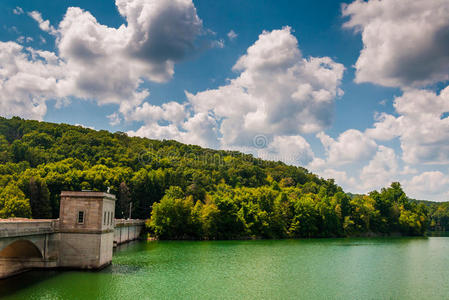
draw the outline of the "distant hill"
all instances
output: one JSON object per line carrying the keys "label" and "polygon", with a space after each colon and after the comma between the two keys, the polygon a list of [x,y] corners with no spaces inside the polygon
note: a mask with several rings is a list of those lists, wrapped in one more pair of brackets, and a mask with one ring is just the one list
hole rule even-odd
{"label": "distant hill", "polygon": [[427,206],[431,206],[434,205],[439,206],[449,202],[449,201],[440,202],[427,200],[419,200],[410,198],[410,202],[411,201],[418,203],[422,203]]}
{"label": "distant hill", "polygon": [[[321,186],[340,190],[332,180],[326,181],[300,167],[290,166],[280,162],[265,161],[236,151],[219,151],[169,140],[162,141],[136,137],[129,137],[123,132],[112,133],[103,130],[97,131],[79,126],[42,122],[17,118],[7,119],[0,117],[0,165],[1,186],[5,186],[10,181],[17,181],[22,188],[24,177],[27,181],[32,176],[45,178],[51,195],[53,207],[53,217],[57,217],[59,209],[58,202],[59,192],[64,189],[73,190],[89,189],[104,191],[111,187],[111,193],[118,193],[122,182],[130,186],[133,199],[146,203],[136,203],[135,209],[136,216],[142,217],[148,216],[148,212],[138,211],[161,199],[166,189],[174,184],[185,190],[193,184],[198,193],[212,189],[216,185],[223,182],[231,186],[259,187],[268,184],[272,180],[290,185],[305,185],[313,192],[318,192]],[[147,178],[151,179],[147,186],[143,183]]]}
{"label": "distant hill", "polygon": [[121,132],[96,131],[78,126],[26,120],[15,117],[10,119],[0,118],[0,217],[10,217],[57,218],[59,213],[59,195],[62,190],[81,190],[86,189],[104,191],[108,189],[117,196],[116,217],[128,216],[129,204],[132,203],[132,218],[151,218],[149,224],[150,232],[161,238],[206,238],[342,236],[378,233],[402,232],[406,234],[422,234],[428,225],[423,205],[408,201],[399,184],[395,184],[375,195],[369,196],[346,194],[332,179],[326,180],[301,167],[287,165],[281,162],[266,161],[235,151],[214,150],[167,140],[161,141],[129,136]]}

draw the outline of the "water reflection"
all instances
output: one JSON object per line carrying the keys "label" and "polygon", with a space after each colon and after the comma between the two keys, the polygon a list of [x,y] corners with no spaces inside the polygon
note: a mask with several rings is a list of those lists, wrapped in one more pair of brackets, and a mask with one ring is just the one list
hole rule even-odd
{"label": "water reflection", "polygon": [[46,270],[48,271],[29,271],[6,279],[0,280],[0,296],[7,296],[12,295],[23,289],[24,287],[31,288],[36,285],[36,286],[47,280],[59,275],[61,273],[57,271]]}

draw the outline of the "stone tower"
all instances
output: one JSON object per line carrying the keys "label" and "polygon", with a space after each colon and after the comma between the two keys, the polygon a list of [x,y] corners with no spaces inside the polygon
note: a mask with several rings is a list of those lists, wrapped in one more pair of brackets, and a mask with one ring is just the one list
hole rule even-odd
{"label": "stone tower", "polygon": [[85,191],[81,192],[63,191],[61,194],[59,232],[60,236],[59,252],[59,266],[70,268],[98,269],[110,264],[112,260],[113,249],[114,229],[115,196],[107,193]]}

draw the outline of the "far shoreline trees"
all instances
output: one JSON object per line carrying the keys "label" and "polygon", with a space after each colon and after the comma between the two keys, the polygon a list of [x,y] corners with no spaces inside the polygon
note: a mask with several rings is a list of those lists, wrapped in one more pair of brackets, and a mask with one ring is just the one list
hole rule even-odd
{"label": "far shoreline trees", "polygon": [[191,195],[186,195],[180,187],[171,186],[160,202],[154,204],[148,227],[157,238],[164,239],[230,239],[253,238],[301,238],[324,237],[365,236],[397,234],[404,235],[423,235],[428,226],[427,210],[424,205],[409,201],[399,183],[392,183],[390,187],[365,195],[357,196],[352,199],[337,187],[335,194],[321,187],[318,193],[305,193],[302,186],[282,187],[274,183],[270,186],[251,188],[243,187],[233,188],[225,184],[220,184],[215,191],[202,200],[197,200]]}

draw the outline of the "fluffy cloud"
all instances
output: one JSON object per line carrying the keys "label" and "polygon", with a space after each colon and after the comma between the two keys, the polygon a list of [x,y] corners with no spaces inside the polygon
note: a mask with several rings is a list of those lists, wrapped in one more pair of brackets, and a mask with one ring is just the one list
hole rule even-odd
{"label": "fluffy cloud", "polygon": [[217,130],[217,124],[214,118],[205,113],[198,113],[192,116],[186,108],[186,104],[182,104],[175,102],[170,102],[157,106],[145,103],[125,115],[127,120],[140,121],[146,124],[137,130],[128,132],[132,136],[141,136],[162,139],[174,139],[184,143],[201,145],[207,147],[218,147]]}
{"label": "fluffy cloud", "polygon": [[267,148],[258,150],[257,154],[259,158],[275,161],[282,161],[288,164],[304,166],[311,162],[314,158],[314,154],[309,143],[301,136],[275,136],[270,144],[267,145]]}
{"label": "fluffy cloud", "polygon": [[44,20],[42,17],[41,13],[37,11],[33,11],[27,14],[32,18],[39,24],[39,28],[44,31],[49,33],[50,34],[55,35],[57,34],[57,30],[51,25],[50,24],[49,20]]}
{"label": "fluffy cloud", "polygon": [[344,132],[335,140],[322,132],[317,135],[326,150],[327,158],[327,163],[334,165],[341,165],[370,159],[374,154],[377,148],[377,144],[371,139],[361,132],[357,130],[352,129]]}
{"label": "fluffy cloud", "polygon": [[352,28],[361,33],[364,46],[356,63],[356,82],[370,82],[386,86],[421,86],[449,79],[449,2],[445,0],[385,0],[381,1],[375,0],[364,1],[358,0],[343,7],[343,16],[350,18],[344,25],[347,28]]}
{"label": "fluffy cloud", "polygon": [[395,116],[384,113],[376,113],[375,118],[374,128],[368,128],[366,131],[367,136],[377,140],[383,141],[387,141],[392,139],[398,136],[400,131],[400,122],[397,122],[397,118]]}
{"label": "fluffy cloud", "polygon": [[8,116],[19,115],[28,118],[37,119],[41,120],[47,109],[46,102],[47,99],[60,97],[57,83],[65,76],[63,72],[62,63],[53,53],[45,51],[37,51],[30,48],[26,48],[14,42],[0,42],[0,111],[2,115]]}
{"label": "fluffy cloud", "polygon": [[[248,48],[247,53],[239,58],[232,70],[240,73],[237,78],[230,80],[228,84],[215,89],[199,92],[195,94],[186,93],[187,101],[184,105],[187,111],[182,122],[182,113],[179,114],[180,118],[176,123],[164,115],[165,107],[156,107],[145,104],[124,115],[129,120],[139,120],[145,123],[141,128],[132,134],[154,137],[161,133],[166,134],[168,138],[175,138],[184,141],[199,140],[196,136],[201,129],[206,130],[202,134],[201,145],[223,148],[244,149],[248,152],[256,149],[260,155],[283,157],[285,161],[296,164],[311,162],[313,155],[310,146],[300,134],[319,131],[331,124],[334,102],[342,92],[339,87],[344,70],[344,66],[327,57],[316,57],[304,58],[299,50],[297,39],[292,35],[289,26],[280,30],[264,31],[256,42]],[[263,146],[255,145],[254,138],[259,135],[265,139]]]}
{"label": "fluffy cloud", "polygon": [[[370,138],[381,137],[381,140],[387,140],[409,131],[407,137],[414,140],[416,144],[403,143],[403,156],[412,155],[419,153],[430,153],[431,157],[438,156],[445,156],[445,145],[438,146],[427,143],[434,137],[423,137],[431,132],[424,132],[417,119],[404,121],[404,116],[396,117],[389,115],[383,115],[378,121],[386,124],[376,123],[376,127],[368,130],[364,133],[357,131],[349,130],[341,134],[338,139],[334,139],[322,133],[317,134],[327,152],[326,159],[315,157],[306,167],[324,178],[332,178],[347,191],[358,193],[364,193],[388,186],[391,182],[398,181],[403,183],[404,189],[409,196],[418,199],[424,199],[436,201],[447,201],[449,197],[449,176],[441,171],[423,171],[421,164],[430,162],[419,160],[412,165],[404,164],[408,161],[401,160],[394,149],[383,145],[378,145]],[[414,106],[411,102],[401,97],[396,104],[398,111],[418,114],[418,106]],[[438,144],[447,143],[447,139],[440,137],[441,130],[433,133],[439,139]],[[432,106],[423,108],[424,114],[434,110],[440,116],[439,110]],[[440,164],[445,162],[440,160],[432,163]],[[415,132],[416,136],[411,135]]]}
{"label": "fluffy cloud", "polygon": [[95,99],[99,104],[112,103],[119,104],[121,113],[126,113],[141,104],[150,92],[139,87],[144,80],[163,82],[172,78],[174,71],[174,64],[195,50],[195,40],[202,33],[203,27],[192,0],[175,0],[171,1],[157,0],[116,0],[119,13],[125,18],[126,23],[117,28],[108,27],[99,23],[92,14],[79,8],[70,7],[59,25],[55,27],[38,12],[34,11],[28,14],[39,24],[40,29],[56,37],[56,53],[40,51],[29,48],[25,49],[14,43],[2,43],[3,49],[0,58],[1,81],[0,94],[3,116],[18,115],[41,119],[46,111],[46,101],[52,99],[62,100],[72,96],[83,99]]}
{"label": "fluffy cloud", "polygon": [[[408,166],[401,170],[399,160],[394,149],[381,145],[376,145],[372,140],[368,139],[360,131],[354,132],[349,131],[344,133],[336,140],[322,134],[320,138],[325,140],[322,144],[329,145],[327,159],[315,157],[307,167],[321,176],[325,178],[334,178],[337,184],[341,185],[345,190],[356,193],[364,193],[387,186],[392,182],[402,180],[404,175],[409,175],[417,171]],[[355,157],[350,157],[352,153]],[[364,150],[367,154],[363,154]]]}
{"label": "fluffy cloud", "polygon": [[362,170],[360,176],[361,181],[365,190],[369,190],[378,189],[387,186],[394,181],[398,181],[399,166],[398,165],[398,159],[394,150],[390,148],[381,145],[378,150],[374,157]]}
{"label": "fluffy cloud", "polygon": [[175,102],[169,102],[163,104],[159,106],[152,105],[148,103],[144,103],[126,116],[130,119],[137,121],[144,121],[148,123],[156,123],[163,120],[168,120],[172,123],[179,124],[184,121],[188,117],[187,113],[185,109],[185,105]]}
{"label": "fluffy cloud", "polygon": [[[336,140],[320,132],[317,136],[321,141],[326,151],[326,159],[315,157],[307,167],[321,176],[325,178],[333,178],[348,191],[362,193],[387,186],[392,182],[400,179],[401,175],[410,174],[416,171],[408,166],[401,171],[399,165],[399,161],[394,149],[382,145],[378,145],[370,138],[366,134],[356,130],[346,130]],[[348,170],[354,175],[348,176]]]}
{"label": "fluffy cloud", "polygon": [[323,178],[330,179],[334,179],[336,183],[344,187],[346,187],[350,189],[350,191],[359,191],[360,187],[358,186],[358,182],[356,178],[354,177],[348,176],[347,172],[345,171],[341,171],[333,169],[327,168],[320,172],[320,174]]}
{"label": "fluffy cloud", "polygon": [[[131,136],[135,136],[148,137],[158,139],[172,139],[189,144],[194,144],[206,147],[212,147],[216,148],[219,147],[217,136],[218,128],[215,119],[210,115],[203,113],[199,113],[183,121],[178,123],[160,119],[156,120],[146,120],[144,125],[137,130],[127,132]],[[160,121],[168,122],[168,124],[160,125]],[[155,106],[153,110],[157,111],[159,107]],[[167,113],[165,110],[164,112],[165,116]]]}
{"label": "fluffy cloud", "polygon": [[429,199],[429,197],[440,200],[447,200],[447,197],[449,197],[449,177],[441,172],[439,171],[433,171],[429,172],[425,172],[419,175],[415,176],[409,181],[405,182],[405,187],[412,197],[419,199]]}
{"label": "fluffy cloud", "polygon": [[289,26],[282,29],[269,32],[264,31],[257,40],[237,62],[233,68],[236,72],[241,72],[237,78],[230,80],[229,84],[213,90],[208,90],[194,94],[186,94],[195,112],[208,112],[213,114],[217,120],[221,121],[222,144],[228,145],[251,146],[252,138],[259,134],[263,134],[271,141],[275,135],[296,135],[318,131],[330,125],[332,119],[334,99],[343,93],[339,88],[344,69],[343,65],[336,63],[328,57],[318,57],[303,58],[299,49],[297,39],[292,35]]}
{"label": "fluffy cloud", "polygon": [[142,79],[158,82],[163,82],[168,80],[173,76],[175,63],[193,50],[195,38],[199,35],[202,29],[202,23],[191,0],[162,1],[158,0],[147,1],[137,0],[117,0],[116,4],[120,14],[127,20],[127,25],[123,25],[116,29],[99,24],[91,14],[78,8],[69,8],[58,29],[60,36],[57,41],[57,46],[61,57],[66,61],[71,72],[71,76],[65,83],[69,89],[74,90],[84,98],[94,97],[101,103],[120,103],[125,99],[129,99],[121,107],[122,112],[138,104],[149,95],[147,90],[138,91]]}
{"label": "fluffy cloud", "polygon": [[170,1],[152,0],[116,0],[116,4],[121,15],[126,18],[128,26],[119,28],[126,31],[129,36],[126,50],[131,57],[136,56],[144,62],[151,62],[154,66],[149,68],[167,68],[161,78],[163,80],[170,76],[174,72],[169,62],[177,61],[183,58],[190,51],[194,49],[194,41],[201,32],[202,28],[202,22],[198,16],[192,0],[174,0]]}
{"label": "fluffy cloud", "polygon": [[395,99],[394,106],[399,116],[397,117],[387,114],[383,114],[373,126],[375,127],[367,130],[367,135],[380,140],[388,140],[399,136],[403,153],[402,159],[407,163],[414,164],[418,163],[449,164],[449,118],[446,113],[449,112],[449,87],[447,87],[438,94],[431,91],[423,90],[408,90],[401,96]]}

